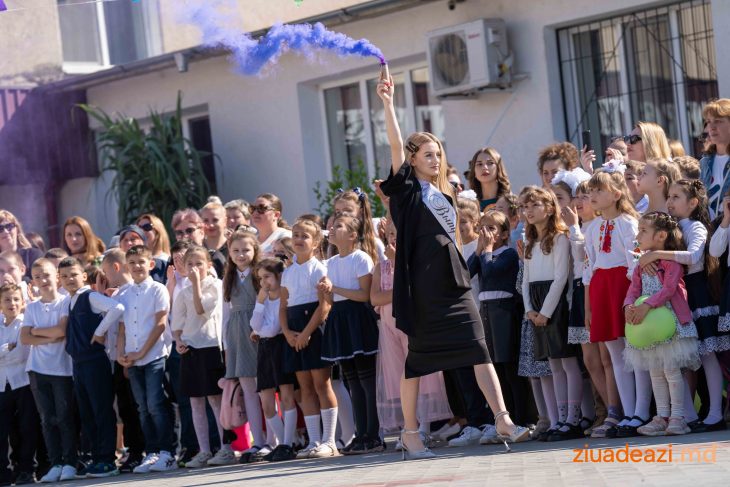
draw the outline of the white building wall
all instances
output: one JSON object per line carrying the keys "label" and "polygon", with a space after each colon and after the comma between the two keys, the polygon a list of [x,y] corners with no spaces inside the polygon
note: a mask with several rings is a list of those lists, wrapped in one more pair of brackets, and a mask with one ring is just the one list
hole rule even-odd
{"label": "white building wall", "polygon": [[[325,179],[329,172],[320,98],[320,84],[366,72],[377,76],[379,68],[375,60],[341,59],[327,55],[313,63],[288,53],[264,78],[244,78],[234,74],[227,60],[221,57],[193,63],[186,74],[173,69],[119,81],[92,88],[88,93],[89,103],[133,117],[145,117],[149,107],[167,111],[174,107],[177,90],[183,90],[185,107],[203,107],[210,117],[214,150],[222,159],[222,168],[218,168],[218,188],[223,201],[239,197],[251,200],[260,192],[275,192],[283,198],[287,219],[316,207],[312,188],[315,181]],[[470,0],[449,11],[446,0],[383,17],[363,20],[340,26],[338,30],[356,38],[366,37],[380,47],[389,59],[393,71],[402,63],[422,60],[425,67],[426,33],[431,30],[480,18],[501,17],[507,24],[510,48],[515,54],[515,72],[530,74],[528,79],[517,82],[513,92],[485,94],[476,99],[444,101],[449,160],[463,171],[474,150],[488,143],[498,149],[507,163],[511,181],[515,189],[538,181],[535,164],[537,151],[545,145],[565,137],[555,43],[555,28],[659,4],[655,1],[619,0],[608,2],[597,0]],[[716,39],[725,39],[730,29],[719,29],[730,17],[725,0],[714,0]],[[728,91],[730,73],[718,63],[721,93]]]}

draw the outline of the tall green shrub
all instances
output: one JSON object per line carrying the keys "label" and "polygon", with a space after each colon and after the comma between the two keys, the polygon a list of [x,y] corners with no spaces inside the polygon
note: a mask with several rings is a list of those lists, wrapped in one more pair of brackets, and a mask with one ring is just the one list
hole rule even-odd
{"label": "tall green shrub", "polygon": [[151,126],[147,131],[143,130],[136,119],[117,116],[113,118],[101,109],[87,105],[79,105],[89,116],[101,125],[97,138],[102,172],[113,172],[112,191],[110,195],[117,200],[119,224],[125,225],[134,221],[142,213],[150,212],[160,217],[168,226],[176,209],[189,207],[200,208],[205,202],[210,190],[201,165],[201,159],[209,154],[196,150],[189,139],[184,137],[182,126],[181,94],[178,93],[176,109],[172,115],[151,111],[149,115]]}

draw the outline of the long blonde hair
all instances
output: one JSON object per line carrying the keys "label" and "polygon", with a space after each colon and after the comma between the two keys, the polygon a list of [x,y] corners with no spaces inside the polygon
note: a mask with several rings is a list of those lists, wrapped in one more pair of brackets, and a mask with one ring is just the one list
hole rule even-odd
{"label": "long blonde hair", "polygon": [[660,159],[648,159],[645,165],[651,165],[655,170],[658,176],[664,178],[665,182],[663,192],[664,198],[668,198],[669,187],[676,181],[681,180],[681,174],[678,165],[672,161]]}
{"label": "long blonde hair", "polygon": [[[624,175],[618,171],[610,173],[602,170],[597,170],[588,182],[588,187],[591,191],[594,189],[601,190],[601,189],[620,193],[620,198],[616,203],[616,207],[621,214],[626,214],[638,219],[639,215],[635,208],[627,186],[625,182]],[[600,216],[600,212],[594,209],[596,214]]]}
{"label": "long blonde hair", "polygon": [[[411,163],[423,144],[430,142],[436,143],[441,154],[438,174],[434,183],[440,192],[450,197],[455,208],[457,203],[455,190],[448,180],[448,164],[445,151],[442,143],[436,136],[428,132],[414,132],[406,140],[404,145],[406,154],[405,163]],[[461,243],[461,237],[457,224],[456,231],[457,242]]]}
{"label": "long blonde hair", "polygon": [[559,214],[559,205],[555,196],[552,191],[536,186],[531,186],[521,193],[521,202],[523,205],[528,202],[539,202],[545,205],[546,212],[552,208],[552,212],[548,216],[547,221],[543,235],[540,235],[536,226],[526,222],[525,229],[526,244],[525,245],[525,259],[531,259],[534,245],[539,242],[539,246],[544,255],[549,255],[552,251],[555,239],[560,234],[568,234],[568,229]]}
{"label": "long blonde hair", "polygon": [[645,157],[647,161],[653,159],[672,159],[671,150],[664,129],[658,124],[651,122],[646,122],[640,121],[634,126],[640,130],[643,144]]}
{"label": "long blonde hair", "polygon": [[170,249],[170,241],[169,236],[163,222],[156,216],[150,213],[145,213],[137,218],[137,225],[142,220],[146,219],[150,221],[156,236],[153,242],[148,242],[148,247],[152,252],[153,256],[157,256],[163,253],[169,255],[171,254]]}

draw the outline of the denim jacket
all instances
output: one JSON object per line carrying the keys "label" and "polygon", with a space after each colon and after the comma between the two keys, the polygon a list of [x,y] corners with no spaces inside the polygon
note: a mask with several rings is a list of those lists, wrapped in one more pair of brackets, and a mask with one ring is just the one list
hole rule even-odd
{"label": "denim jacket", "polygon": [[[701,174],[700,177],[701,181],[705,184],[708,192],[708,200],[712,196],[709,192],[712,181],[713,169],[715,158],[715,154],[710,154],[703,157],[700,161]],[[730,176],[724,180],[721,189],[721,195],[726,194],[730,188]],[[722,206],[720,202],[717,209],[710,208],[711,218],[713,218],[722,213]],[[722,195],[719,200],[722,201]]]}

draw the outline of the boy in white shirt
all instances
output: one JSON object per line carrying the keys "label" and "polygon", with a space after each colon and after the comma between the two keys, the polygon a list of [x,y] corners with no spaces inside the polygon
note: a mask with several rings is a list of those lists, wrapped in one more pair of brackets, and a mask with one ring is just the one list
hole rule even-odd
{"label": "boy in white shirt", "polygon": [[66,351],[64,338],[48,338],[34,335],[33,332],[40,329],[55,327],[61,319],[67,306],[57,288],[57,267],[49,260],[43,258],[35,261],[31,268],[33,284],[40,292],[40,299],[28,304],[25,310],[20,339],[22,344],[30,347],[29,355],[25,369],[28,373],[31,388],[41,420],[41,426],[47,449],[51,468],[41,480],[43,482],[55,482],[75,479],[77,458],[77,433],[72,404],[73,387],[71,358]]}
{"label": "boy in white shirt", "polygon": [[[171,338],[166,326],[169,309],[169,296],[165,286],[155,281],[148,274],[155,265],[150,250],[141,245],[130,248],[126,253],[126,267],[134,282],[123,287],[115,297],[125,308],[117,339],[117,361],[127,368],[133,393],[138,406],[139,415],[146,442],[146,458],[133,471],[137,473],[159,472],[172,470],[178,467],[174,457],[174,435],[172,410],[164,392],[163,381],[165,373],[165,362],[171,347]],[[101,337],[108,331],[102,325],[94,333],[96,337]]]}
{"label": "boy in white shirt", "polygon": [[[112,325],[107,333],[105,343],[107,353],[112,362],[113,371],[114,391],[118,415],[123,424],[123,438],[128,455],[119,468],[120,473],[131,473],[142,463],[145,449],[145,440],[140,421],[136,402],[133,395],[128,375],[125,371],[125,367],[117,362],[117,340],[119,329],[118,325]],[[134,281],[127,270],[125,253],[120,248],[113,248],[105,252],[101,265],[102,272],[97,276],[96,290],[114,299],[125,286]]]}
{"label": "boy in white shirt", "polygon": [[[28,377],[25,367],[29,352],[29,346],[21,344],[19,338],[23,315],[24,300],[22,290],[17,284],[10,283],[0,286],[0,309],[3,320],[0,330],[0,485],[10,485],[15,475],[14,484],[20,485],[34,482],[34,460],[37,444],[39,420]],[[10,431],[15,425],[21,433],[18,437],[18,444],[12,447],[17,450],[12,475],[9,469],[8,452]]]}

